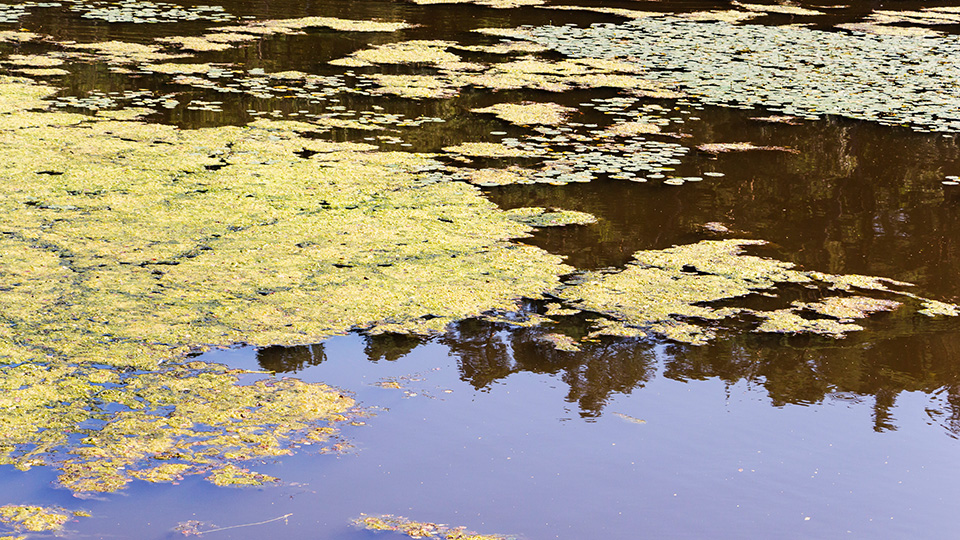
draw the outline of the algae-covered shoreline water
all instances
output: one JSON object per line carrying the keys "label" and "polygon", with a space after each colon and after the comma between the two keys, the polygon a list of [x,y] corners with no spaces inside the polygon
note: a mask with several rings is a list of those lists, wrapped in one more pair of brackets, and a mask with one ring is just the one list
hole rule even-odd
{"label": "algae-covered shoreline water", "polygon": [[190,5],[154,2],[33,2],[0,6],[0,179],[4,192],[0,222],[0,533],[9,537],[162,538],[180,536],[327,538],[887,538],[951,536],[960,419],[958,232],[960,96],[955,65],[960,12],[956,7],[669,2],[565,3],[534,0],[398,1]]}

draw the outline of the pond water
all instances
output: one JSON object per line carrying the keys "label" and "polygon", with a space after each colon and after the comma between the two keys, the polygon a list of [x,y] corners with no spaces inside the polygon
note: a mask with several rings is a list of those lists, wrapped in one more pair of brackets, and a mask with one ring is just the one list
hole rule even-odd
{"label": "pond water", "polygon": [[[66,538],[170,538],[193,533],[217,538],[402,538],[401,533],[364,531],[351,522],[362,515],[390,514],[516,538],[948,538],[956,535],[957,486],[960,483],[960,322],[957,317],[927,317],[916,311],[918,300],[960,301],[960,97],[956,80],[929,78],[889,57],[888,78],[864,84],[875,86],[898,110],[879,110],[868,91],[844,95],[845,77],[817,111],[796,104],[822,84],[815,80],[780,86],[809,59],[792,58],[788,46],[776,75],[745,69],[742,84],[726,71],[670,78],[671,62],[687,54],[674,42],[659,52],[666,67],[639,55],[669,41],[641,19],[609,12],[610,8],[685,14],[704,10],[753,10],[717,1],[563,2],[607,11],[385,1],[207,1],[223,9],[186,11],[200,20],[125,23],[123,17],[156,17],[148,3],[66,2],[55,6],[25,4],[24,13],[0,30],[24,29],[47,36],[21,43],[0,43],[0,53],[56,58],[68,41],[155,44],[155,38],[212,35],[212,27],[255,23],[257,20],[325,17],[410,23],[394,32],[340,31],[326,27],[228,42],[225,48],[165,61],[214,65],[195,72],[159,73],[114,56],[65,57],[61,73],[33,76],[60,89],[50,98],[59,110],[91,115],[95,110],[149,106],[146,123],[172,124],[186,130],[244,124],[263,119],[366,119],[385,128],[372,132],[348,124],[311,136],[319,140],[366,143],[386,151],[433,152],[450,168],[439,173],[465,178],[465,169],[557,166],[530,182],[499,186],[480,181],[483,197],[505,210],[535,206],[591,213],[596,222],[538,229],[517,241],[563,257],[573,271],[619,272],[640,252],[725,238],[764,240],[748,253],[795,264],[798,270],[876,276],[914,284],[890,286],[884,296],[906,306],[890,313],[878,313],[857,321],[864,328],[841,336],[756,332],[753,316],[707,325],[717,335],[702,345],[668,339],[664,333],[619,338],[589,336],[598,307],[555,317],[555,324],[522,325],[529,314],[549,314],[557,294],[524,300],[522,315],[456,321],[441,335],[352,332],[306,346],[237,346],[197,353],[193,359],[336,386],[354,397],[363,413],[341,427],[337,452],[313,450],[304,444],[291,455],[257,459],[257,471],[282,481],[255,487],[221,487],[188,475],[173,484],[133,481],[116,493],[82,494],[58,487],[56,469],[0,467],[2,503],[45,505],[89,512],[67,524]],[[473,70],[441,63],[383,61],[358,66],[328,64],[377,45],[442,39],[465,63],[505,62],[513,57],[465,47],[499,43],[478,28],[526,29],[525,42],[548,46],[537,57],[555,62],[576,56],[605,59],[616,46],[632,50],[620,58],[656,72],[661,87],[644,92],[586,83],[548,92],[548,68],[534,70],[537,80],[512,88],[497,85],[516,71],[494,73],[490,83],[457,83]],[[894,37],[912,45],[837,29],[887,7],[901,12],[931,7],[927,2],[796,3],[819,14],[772,12],[690,36],[690,48],[729,27],[787,28],[748,43],[740,36],[745,52],[789,34],[798,44],[816,32],[864,40],[857,52],[900,46],[908,57],[916,40],[947,58],[959,46],[960,12],[946,23],[889,22],[885,28],[927,28],[931,37]],[[553,102],[569,109],[561,125],[519,125],[471,110],[500,103]],[[744,301],[752,313],[819,300],[830,291],[780,280]],[[430,75],[451,93],[416,99],[376,89],[386,86],[380,75]],[[459,153],[448,148],[474,141],[519,148],[530,153],[517,159]],[[641,138],[616,139],[600,133],[611,125],[640,122]],[[773,149],[732,152],[696,148],[704,144],[748,142]],[[729,81],[729,103],[702,88],[704,79]],[[684,274],[702,274],[692,260]]]}

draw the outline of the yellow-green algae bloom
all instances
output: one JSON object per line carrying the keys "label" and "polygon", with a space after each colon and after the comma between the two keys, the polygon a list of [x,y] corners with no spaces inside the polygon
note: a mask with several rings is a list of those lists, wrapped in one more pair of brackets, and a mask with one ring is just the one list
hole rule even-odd
{"label": "yellow-green algae bloom", "polygon": [[450,322],[494,310],[516,311],[521,297],[535,298],[559,285],[559,276],[571,270],[559,257],[513,241],[531,230],[485,199],[478,188],[460,182],[440,182],[416,172],[439,165],[428,155],[375,151],[368,145],[304,138],[299,132],[323,133],[330,125],[261,121],[249,126],[188,130],[139,122],[134,115],[88,116],[44,111],[54,88],[4,76],[0,80],[0,170],[5,192],[0,220],[0,364],[0,462],[24,469],[42,464],[60,469],[59,484],[75,492],[111,492],[134,480],[173,482],[186,475],[202,475],[217,485],[251,485],[277,480],[247,468],[247,461],[288,454],[296,445],[324,443],[354,404],[337,389],[283,379],[237,384],[242,373],[203,363],[175,364],[186,353],[216,346],[314,343],[355,328],[373,332],[437,332]]}
{"label": "yellow-green algae bloom", "polygon": [[405,517],[386,514],[387,515],[372,516],[362,515],[353,522],[355,526],[363,529],[375,531],[387,531],[400,533],[411,538],[428,538],[448,540],[507,540],[514,537],[496,534],[478,534],[468,531],[463,527],[453,527],[437,523],[413,521]]}
{"label": "yellow-green algae bloom", "polygon": [[[299,125],[279,122],[188,131],[169,126],[24,110],[53,89],[6,79],[0,85],[0,110],[5,112],[0,133],[0,167],[7,194],[0,219],[3,289],[0,293],[0,361],[14,363],[51,360],[148,367],[191,350],[241,343],[256,345],[312,343],[352,329],[382,325],[414,332],[441,331],[450,322],[494,309],[515,309],[521,297],[536,297],[559,284],[558,276],[570,270],[555,255],[510,241],[530,231],[484,198],[478,189],[459,182],[422,182],[415,170],[437,163],[426,155],[369,151],[362,146],[307,139],[298,134]],[[303,150],[318,153],[303,159]]]}
{"label": "yellow-green algae bloom", "polygon": [[23,470],[40,465],[60,468],[59,484],[75,492],[111,492],[122,488],[133,479],[155,482],[173,482],[186,475],[202,474],[218,485],[259,484],[278,480],[240,467],[243,462],[290,454],[297,445],[322,444],[335,434],[335,424],[346,419],[354,400],[325,385],[304,383],[294,379],[263,380],[250,384],[237,384],[238,377],[246,372],[198,362],[128,373],[108,368],[30,363],[5,367],[0,376],[0,464],[11,464]]}
{"label": "yellow-green algae bloom", "polygon": [[[32,505],[2,505],[0,509],[0,523],[9,528],[15,533],[30,532],[52,532],[57,533],[63,530],[65,524],[74,517],[89,516],[85,511],[71,512],[59,507],[48,507]],[[0,539],[25,538],[24,536],[0,536]]]}
{"label": "yellow-green algae bloom", "polygon": [[[648,332],[676,341],[699,345],[715,338],[717,322],[735,317],[750,316],[762,322],[753,329],[758,332],[793,334],[810,333],[842,338],[846,333],[864,329],[851,321],[866,317],[872,313],[896,309],[901,302],[849,294],[860,290],[914,299],[923,307],[918,313],[930,316],[960,314],[957,306],[929,300],[899,289],[910,284],[877,277],[854,275],[834,275],[795,269],[792,263],[743,254],[743,248],[764,244],[761,240],[728,239],[707,241],[660,250],[641,251],[634,254],[634,259],[624,270],[588,273],[563,288],[558,295],[570,305],[606,317],[595,322],[595,330],[588,338],[604,335],[623,337],[641,337]],[[820,289],[824,297],[818,302],[793,302],[789,307],[769,311],[729,306],[729,301],[772,290],[790,284]]]}

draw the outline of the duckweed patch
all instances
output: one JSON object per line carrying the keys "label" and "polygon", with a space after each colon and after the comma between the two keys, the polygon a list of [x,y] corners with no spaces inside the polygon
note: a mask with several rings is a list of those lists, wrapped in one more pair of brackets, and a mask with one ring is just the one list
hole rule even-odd
{"label": "duckweed patch", "polygon": [[375,531],[385,531],[401,533],[411,538],[438,538],[446,540],[510,540],[513,536],[476,534],[468,531],[463,527],[453,527],[442,524],[426,522],[418,522],[410,520],[404,517],[387,514],[376,516],[369,516],[363,515],[352,522],[357,528]]}
{"label": "duckweed patch", "polygon": [[[648,331],[675,341],[698,345],[713,339],[721,320],[751,316],[762,320],[754,331],[793,334],[810,333],[842,338],[846,333],[864,329],[852,321],[880,311],[890,311],[901,305],[895,300],[842,294],[857,291],[873,291],[896,297],[907,298],[927,309],[935,302],[898,289],[909,284],[876,277],[852,275],[836,275],[796,270],[791,263],[742,254],[743,247],[761,245],[761,240],[705,240],[694,244],[653,251],[641,251],[634,254],[634,260],[623,271],[591,273],[560,290],[559,296],[574,307],[606,316],[609,320],[597,321],[594,335],[630,335],[631,329],[641,332]],[[788,284],[821,289],[823,296],[819,302],[795,302],[786,308],[769,311],[730,306],[729,301],[762,292],[766,294]],[[958,315],[957,307],[937,302],[943,308],[922,314]],[[724,302],[724,307],[712,307],[719,302]]]}

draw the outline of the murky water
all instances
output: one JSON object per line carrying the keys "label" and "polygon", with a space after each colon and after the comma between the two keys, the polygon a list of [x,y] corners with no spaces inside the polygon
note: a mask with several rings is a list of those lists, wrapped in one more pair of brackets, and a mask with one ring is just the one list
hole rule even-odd
{"label": "murky water", "polygon": [[[533,539],[648,538],[949,538],[955,535],[960,436],[960,322],[895,312],[870,316],[865,329],[842,339],[774,336],[728,330],[706,346],[691,346],[650,338],[583,342],[579,352],[560,351],[541,338],[550,330],[468,319],[434,338],[347,335],[311,347],[221,350],[202,355],[200,359],[334,384],[353,393],[371,415],[342,433],[351,446],[340,455],[311,452],[309,447],[257,469],[285,480],[280,487],[228,489],[191,477],[174,486],[134,482],[122,493],[78,501],[65,490],[51,489],[54,471],[1,469],[4,500],[86,509],[94,516],[70,524],[69,537],[160,538],[180,536],[175,527],[194,519],[218,538],[362,539],[380,534],[355,529],[349,522],[362,514],[391,514]],[[640,99],[610,108],[610,98],[624,97],[614,89],[582,89],[563,92],[466,88],[456,98],[416,100],[374,96],[365,91],[364,72],[425,73],[431,68],[397,65],[352,70],[326,64],[369,45],[414,39],[442,39],[470,45],[497,41],[470,31],[479,28],[623,22],[615,15],[525,7],[501,10],[472,5],[418,5],[398,1],[221,2],[227,13],[257,19],[313,16],[406,21],[418,27],[393,33],[364,34],[323,31],[269,37],[197,58],[270,72],[293,70],[340,78],[346,91],[321,99],[277,82],[257,96],[173,83],[168,75],[112,73],[103,62],[68,63],[60,97],[102,95],[119,101],[126,90],[176,96],[179,103],[148,118],[186,128],[246,123],[260,116],[294,119],[350,111],[444,120],[375,133],[340,128],[326,138],[374,143],[387,149],[435,152],[462,142],[524,138],[532,131],[469,110],[502,102],[551,101],[573,108],[578,133],[645,110],[665,121],[662,135],[649,138],[690,148],[669,173],[684,178],[723,173],[679,186],[599,177],[588,183],[484,187],[487,196],[503,208],[542,206],[589,212],[600,220],[593,226],[545,228],[524,241],[563,256],[579,271],[624,266],[635,252],[722,237],[709,223],[720,223],[734,236],[771,242],[750,251],[825,272],[881,276],[913,283],[915,293],[948,302],[960,300],[960,187],[941,183],[960,172],[960,148],[954,133],[926,133],[831,115],[793,125],[760,121],[770,111],[701,105],[696,99]],[[83,19],[65,7],[34,8],[15,25],[61,40],[150,42],[155,37],[201,33],[218,23],[129,24]],[[710,154],[694,149],[699,143],[743,141],[797,150]],[[709,2],[602,2],[602,6],[684,12],[719,7]],[[857,20],[881,3],[861,2],[814,21],[818,28]],[[570,336],[584,336],[587,324],[583,314],[560,319],[559,328]],[[47,51],[49,43],[3,44],[5,54]],[[777,24],[808,21],[778,14],[754,22]],[[916,9],[916,3],[898,3],[896,9]],[[816,294],[793,290],[799,300]]]}

